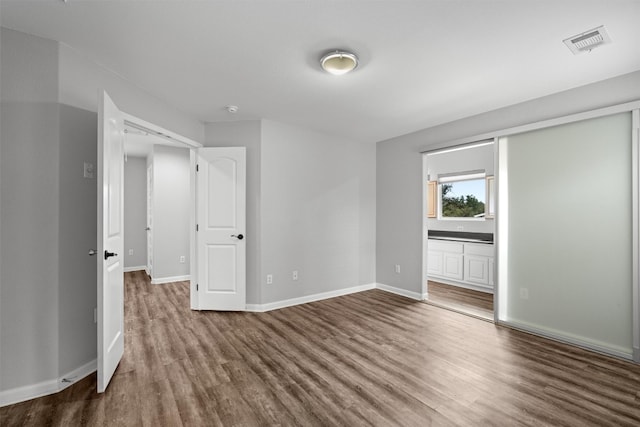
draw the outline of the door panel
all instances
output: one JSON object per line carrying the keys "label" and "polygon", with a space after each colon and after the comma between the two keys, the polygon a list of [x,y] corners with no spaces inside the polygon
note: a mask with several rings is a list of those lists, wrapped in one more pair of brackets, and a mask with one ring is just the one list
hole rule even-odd
{"label": "door panel", "polygon": [[101,91],[99,103],[98,128],[98,253],[97,323],[98,343],[97,392],[104,392],[124,352],[124,292],[122,255],[124,250],[123,239],[124,122],[122,114],[106,93]]}
{"label": "door panel", "polygon": [[207,245],[207,266],[209,270],[207,277],[207,284],[206,289],[210,292],[228,292],[232,293],[237,291],[236,268],[235,268],[237,261],[235,245]]}
{"label": "door panel", "polygon": [[198,150],[197,184],[197,275],[199,308],[206,310],[246,310],[246,228],[246,152],[245,147],[215,148],[203,148]]}

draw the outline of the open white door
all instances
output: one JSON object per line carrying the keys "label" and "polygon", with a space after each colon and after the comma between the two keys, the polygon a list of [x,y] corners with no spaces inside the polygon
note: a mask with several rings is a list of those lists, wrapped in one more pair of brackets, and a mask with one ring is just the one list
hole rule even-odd
{"label": "open white door", "polygon": [[242,147],[216,148],[198,148],[196,180],[197,192],[197,279],[198,305],[200,310],[214,310],[237,311],[246,309],[246,243],[245,235],[246,213],[246,149]]}
{"label": "open white door", "polygon": [[123,235],[123,195],[124,143],[124,121],[123,116],[106,92],[100,92],[99,97],[98,128],[98,255],[97,323],[98,346],[97,383],[98,392],[104,392],[124,352],[124,318]]}
{"label": "open white door", "polygon": [[149,277],[153,278],[153,229],[152,231],[153,225],[153,164],[149,164],[147,171],[147,225],[146,229],[147,245],[147,265],[146,272]]}

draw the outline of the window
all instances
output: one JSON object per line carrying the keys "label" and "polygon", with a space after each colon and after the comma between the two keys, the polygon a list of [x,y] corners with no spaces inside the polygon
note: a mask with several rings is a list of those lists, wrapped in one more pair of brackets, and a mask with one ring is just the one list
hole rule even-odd
{"label": "window", "polygon": [[480,174],[474,174],[450,176],[440,178],[441,214],[441,218],[474,218],[483,219],[485,215],[486,189],[486,182],[484,173]]}

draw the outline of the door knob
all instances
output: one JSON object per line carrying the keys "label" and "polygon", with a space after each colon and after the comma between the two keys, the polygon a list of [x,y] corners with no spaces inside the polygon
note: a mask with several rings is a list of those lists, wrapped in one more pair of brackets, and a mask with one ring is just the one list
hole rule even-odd
{"label": "door knob", "polygon": [[238,239],[238,240],[242,240],[244,238],[243,234],[239,234],[237,235],[231,235],[231,237],[234,237]]}
{"label": "door knob", "polygon": [[150,231],[152,229],[150,227],[146,227],[145,229],[146,231]]}
{"label": "door knob", "polygon": [[93,256],[97,254],[99,252],[95,249],[90,249],[88,253],[89,256]]}
{"label": "door knob", "polygon": [[117,253],[106,251],[108,250],[105,250],[104,255],[104,259],[106,260],[110,257],[117,256]]}

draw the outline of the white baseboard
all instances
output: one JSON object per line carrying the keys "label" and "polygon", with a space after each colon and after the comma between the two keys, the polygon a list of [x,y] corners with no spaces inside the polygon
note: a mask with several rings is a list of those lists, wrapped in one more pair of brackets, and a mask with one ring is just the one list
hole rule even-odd
{"label": "white baseboard", "polygon": [[407,290],[379,283],[376,283],[376,288],[382,290],[416,300],[421,301],[427,299],[427,294],[425,293],[422,294],[417,292]]}
{"label": "white baseboard", "polygon": [[260,312],[264,312],[278,309],[322,300],[373,289],[376,287],[376,283],[373,283],[332,291],[314,294],[306,296],[279,301],[263,304],[247,304],[246,309],[247,311]]}
{"label": "white baseboard", "polygon": [[95,359],[86,364],[77,368],[72,371],[67,373],[59,378],[45,381],[38,383],[15,388],[7,390],[0,391],[0,407],[9,405],[59,392],[76,382],[84,378],[90,374],[96,371],[97,365],[97,360]]}
{"label": "white baseboard", "polygon": [[560,331],[552,330],[516,320],[511,320],[507,321],[499,321],[499,324],[508,327],[563,343],[569,344],[599,353],[627,360],[633,360],[633,351],[629,352],[622,348],[613,348],[605,343],[593,342],[581,337],[567,334]]}
{"label": "white baseboard", "polygon": [[151,283],[152,284],[162,284],[175,282],[184,281],[189,281],[191,277],[190,275],[185,275],[181,276],[177,276],[160,278],[152,278]]}
{"label": "white baseboard", "polygon": [[279,301],[263,304],[246,304],[246,311],[253,312],[265,312],[278,309],[322,300],[350,294],[373,289],[379,289],[416,300],[421,301],[426,299],[426,293],[422,294],[415,292],[378,283],[370,283],[353,287],[295,298]]}
{"label": "white baseboard", "polygon": [[144,266],[136,266],[126,267],[122,270],[125,272],[130,272],[146,270],[146,266],[142,265]]}

